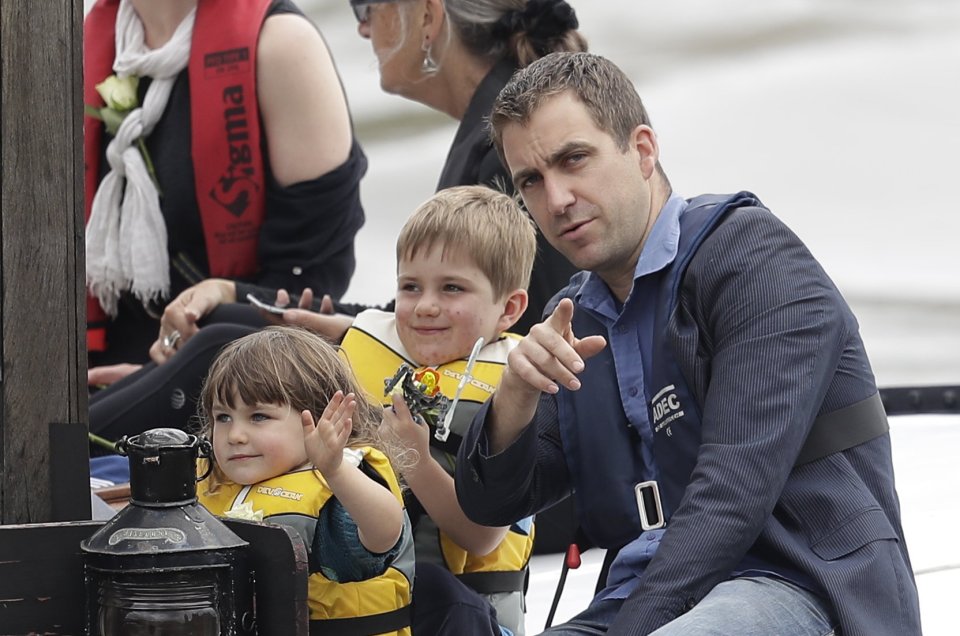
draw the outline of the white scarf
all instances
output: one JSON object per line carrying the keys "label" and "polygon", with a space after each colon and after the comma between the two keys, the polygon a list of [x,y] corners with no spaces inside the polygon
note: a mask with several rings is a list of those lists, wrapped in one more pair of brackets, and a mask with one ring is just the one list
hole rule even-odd
{"label": "white scarf", "polygon": [[108,145],[105,155],[111,169],[99,185],[93,201],[91,214],[86,227],[86,285],[109,315],[116,316],[118,299],[121,293],[129,290],[144,304],[169,295],[169,260],[167,252],[167,230],[160,210],[159,195],[137,145],[137,140],[150,134],[164,112],[176,77],[188,63],[196,9],[192,10],[179,25],[171,39],[160,48],[153,50],[146,48],[143,24],[128,0],[121,0],[115,25],[116,53],[113,69],[119,77],[134,76],[153,78],[141,106],[131,111],[124,119],[115,137]]}

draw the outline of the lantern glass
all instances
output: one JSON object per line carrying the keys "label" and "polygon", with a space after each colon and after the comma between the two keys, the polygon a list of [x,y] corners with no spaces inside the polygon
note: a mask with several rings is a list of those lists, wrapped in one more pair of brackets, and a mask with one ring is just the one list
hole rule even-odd
{"label": "lantern glass", "polygon": [[215,584],[208,580],[197,581],[195,576],[186,576],[182,574],[171,578],[163,577],[131,577],[105,578],[100,581],[99,633],[104,636],[207,636],[220,634],[220,622],[217,607],[217,592]]}

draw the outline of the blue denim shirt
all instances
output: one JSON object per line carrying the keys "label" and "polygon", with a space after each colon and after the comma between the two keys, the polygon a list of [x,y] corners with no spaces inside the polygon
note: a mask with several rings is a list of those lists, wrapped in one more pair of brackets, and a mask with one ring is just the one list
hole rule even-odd
{"label": "blue denim shirt", "polygon": [[[677,255],[680,232],[679,217],[688,204],[682,197],[673,193],[662,208],[637,262],[632,290],[622,306],[601,278],[592,272],[576,297],[579,306],[591,312],[607,329],[608,345],[613,356],[618,374],[621,400],[626,416],[639,435],[642,443],[641,451],[646,469],[645,480],[657,480],[658,473],[653,451],[653,433],[650,425],[648,405],[652,397],[647,394],[645,379],[650,373],[655,307],[640,300],[655,297],[660,273],[671,264]],[[638,577],[654,554],[664,531],[660,529],[646,532],[622,549],[611,567],[607,587],[598,598],[625,598],[639,582]]]}

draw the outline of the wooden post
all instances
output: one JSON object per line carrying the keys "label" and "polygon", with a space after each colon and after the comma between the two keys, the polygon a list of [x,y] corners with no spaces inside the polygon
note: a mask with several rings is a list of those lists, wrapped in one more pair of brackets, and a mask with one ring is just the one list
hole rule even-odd
{"label": "wooden post", "polygon": [[45,522],[90,517],[86,431],[87,412],[83,241],[82,102],[82,0],[0,0],[0,120],[0,322],[0,520],[3,524]]}

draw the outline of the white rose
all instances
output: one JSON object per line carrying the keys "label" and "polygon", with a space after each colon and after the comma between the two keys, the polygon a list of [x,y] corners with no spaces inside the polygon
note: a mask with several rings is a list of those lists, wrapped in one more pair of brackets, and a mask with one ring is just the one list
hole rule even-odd
{"label": "white rose", "polygon": [[254,511],[251,502],[244,502],[226,511],[224,516],[228,518],[261,522],[263,521],[263,511],[261,510]]}
{"label": "white rose", "polygon": [[138,77],[132,76],[120,78],[115,75],[111,75],[95,87],[97,91],[105,101],[106,107],[118,111],[128,111],[136,107],[138,103],[137,97]]}

